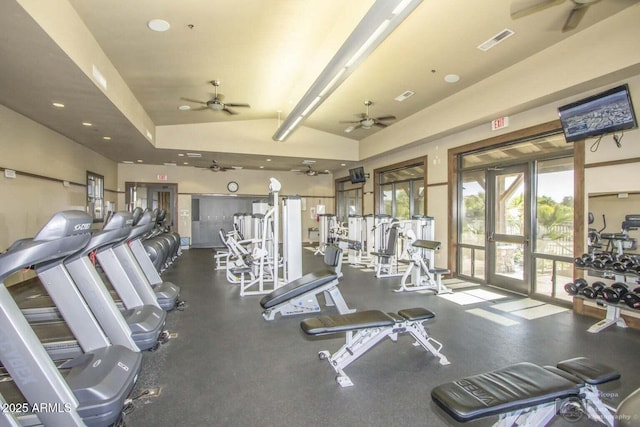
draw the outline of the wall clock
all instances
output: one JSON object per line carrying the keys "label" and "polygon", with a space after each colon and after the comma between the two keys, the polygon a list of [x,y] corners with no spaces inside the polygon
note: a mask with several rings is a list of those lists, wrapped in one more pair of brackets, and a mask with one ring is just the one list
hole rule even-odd
{"label": "wall clock", "polygon": [[230,181],[229,183],[228,181],[227,187],[228,191],[234,193],[238,191],[239,187],[238,183],[234,181]]}

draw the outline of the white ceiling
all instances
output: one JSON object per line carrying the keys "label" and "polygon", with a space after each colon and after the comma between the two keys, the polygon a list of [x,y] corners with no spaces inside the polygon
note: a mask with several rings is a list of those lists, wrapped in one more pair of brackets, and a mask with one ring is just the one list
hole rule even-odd
{"label": "white ceiling", "polygon": [[[155,126],[229,121],[241,128],[247,120],[284,118],[302,96],[372,4],[373,0],[111,0],[99,7],[94,0],[68,0]],[[364,100],[374,101],[369,113],[374,117],[393,115],[398,119],[388,122],[391,129],[413,114],[631,6],[639,0],[603,0],[590,6],[579,26],[570,32],[560,31],[575,3],[569,0],[517,20],[511,18],[510,13],[541,2],[537,0],[424,0],[390,37],[307,119],[303,126],[358,141],[381,129],[376,127],[345,132],[349,124],[339,122],[357,120],[365,110]],[[6,1],[0,5],[0,103],[5,105],[114,160],[142,160],[153,165],[175,160],[185,150],[156,150],[122,113],[40,26],[41,16],[35,19],[26,12],[35,0]],[[303,157],[289,157],[282,150],[274,149],[271,163],[264,155],[234,154],[232,148],[223,153],[202,151],[203,159],[191,165],[206,166],[214,159],[224,166],[241,165],[245,167],[287,170],[300,167]],[[219,80],[224,102],[251,104],[251,108],[232,108],[240,114],[230,115],[220,111],[179,111],[179,105],[200,106],[183,98],[206,101],[213,97],[212,80]],[[485,53],[477,46],[508,27],[516,34]],[[148,30],[147,21],[156,18],[167,20],[172,27],[164,34]],[[335,157],[317,161],[315,168],[333,170],[346,163]],[[416,94],[402,103],[393,99],[408,89]],[[460,81],[452,84],[444,81],[446,74],[459,74]],[[50,106],[53,100],[63,100],[67,107],[58,110]],[[76,123],[87,120],[98,122],[91,128],[81,128]],[[107,144],[101,137],[107,134],[112,138]]]}

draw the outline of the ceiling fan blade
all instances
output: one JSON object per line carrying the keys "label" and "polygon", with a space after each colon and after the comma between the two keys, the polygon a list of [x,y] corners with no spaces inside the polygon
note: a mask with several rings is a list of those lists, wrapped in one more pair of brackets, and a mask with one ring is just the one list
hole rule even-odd
{"label": "ceiling fan blade", "polygon": [[383,116],[375,118],[374,120],[378,121],[391,120],[395,120],[396,118],[396,116],[390,115],[386,116]]}
{"label": "ceiling fan blade", "polygon": [[356,120],[358,121],[341,121],[338,123],[360,123],[360,120]]}
{"label": "ceiling fan blade", "polygon": [[184,97],[180,99],[190,102],[197,103],[205,105],[207,105],[207,103],[203,101],[195,100],[196,99],[184,98]]}
{"label": "ceiling fan blade", "polygon": [[582,5],[576,5],[571,11],[567,19],[563,28],[562,27],[562,32],[570,31],[574,29],[578,26],[588,9],[591,4],[586,4]]}
{"label": "ceiling fan blade", "polygon": [[225,106],[222,110],[226,112],[231,115],[235,115],[240,114],[236,112],[232,110],[231,110]]}
{"label": "ceiling fan blade", "polygon": [[383,124],[385,123],[376,122],[375,121],[374,126],[383,127],[381,128],[385,128],[389,125]]}
{"label": "ceiling fan blade", "polygon": [[564,2],[564,0],[544,0],[534,5],[526,7],[518,11],[511,13],[511,19],[518,19],[543,10],[547,8],[555,6],[560,4]]}
{"label": "ceiling fan blade", "polygon": [[246,103],[225,103],[225,106],[230,107],[245,107],[250,108],[250,105]]}

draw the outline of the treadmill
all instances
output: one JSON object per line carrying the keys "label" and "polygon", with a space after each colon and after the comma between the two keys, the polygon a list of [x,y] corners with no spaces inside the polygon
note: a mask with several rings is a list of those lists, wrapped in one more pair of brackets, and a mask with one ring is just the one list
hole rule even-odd
{"label": "treadmill", "polygon": [[[144,211],[132,228],[127,241],[113,247],[117,260],[122,267],[129,281],[144,303],[157,305],[167,311],[174,309],[178,303],[180,289],[176,284],[162,280],[146,252],[140,239],[153,228],[154,223],[151,211]],[[111,262],[104,263],[99,254],[97,254],[97,258],[115,288],[116,283],[112,277],[114,267]],[[124,300],[123,295],[118,292]],[[151,281],[148,277],[152,277]]]}
{"label": "treadmill", "polygon": [[[52,411],[32,412],[26,411],[1,417],[0,421],[11,426],[18,420],[22,425],[71,426],[107,426],[116,422],[120,417],[125,400],[135,385],[141,365],[141,354],[121,345],[112,345],[100,328],[94,316],[75,287],[54,285],[64,283],[59,280],[68,274],[63,265],[63,259],[84,248],[91,238],[92,217],[81,211],[65,211],[55,214],[33,239],[26,239],[18,242],[0,256],[0,322],[3,326],[0,330],[0,360],[11,377],[11,381],[0,381],[0,395],[10,404],[27,403],[26,408],[46,404]],[[4,284],[4,280],[13,273],[32,265],[66,321],[74,331],[86,354],[57,366],[53,363]]]}
{"label": "treadmill", "polygon": [[[57,286],[68,286],[77,288],[112,343],[127,346],[136,351],[152,350],[158,347],[160,341],[164,340],[163,329],[166,319],[166,313],[158,307],[140,304],[120,311],[91,261],[90,255],[105,250],[127,238],[132,224],[132,217],[129,213],[117,212],[110,217],[103,229],[92,233],[89,243],[80,251],[64,260],[64,267],[69,274],[59,277],[60,282]],[[32,316],[26,316],[39,339],[53,360],[62,360],[77,357],[83,353],[82,345],[75,339],[75,335],[66,323],[60,319],[60,312],[54,306],[36,308],[32,310],[23,308],[23,313],[36,311],[38,318],[51,317],[46,321],[34,322]],[[39,302],[46,302],[45,297]]]}

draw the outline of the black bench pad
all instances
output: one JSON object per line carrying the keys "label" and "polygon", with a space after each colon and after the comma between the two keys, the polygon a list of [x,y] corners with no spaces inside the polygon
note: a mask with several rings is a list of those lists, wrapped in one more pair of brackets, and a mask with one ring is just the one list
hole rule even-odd
{"label": "black bench pad", "polygon": [[585,357],[578,357],[568,360],[562,361],[557,364],[557,368],[570,373],[576,376],[585,382],[592,385],[597,385],[620,378],[620,373],[614,369],[604,364],[590,360]]}
{"label": "black bench pad", "polygon": [[317,288],[338,278],[334,270],[326,269],[317,272],[309,273],[275,290],[261,299],[260,304],[264,309],[268,309],[282,303],[286,302],[311,290]]}
{"label": "black bench pad", "polygon": [[395,325],[396,321],[391,317],[383,312],[378,310],[369,310],[341,315],[327,316],[322,316],[303,320],[300,325],[303,331],[309,335],[317,335],[330,334],[355,330],[379,327],[387,327]]}
{"label": "black bench pad", "polygon": [[419,307],[415,308],[404,309],[397,312],[403,318],[410,321],[414,321],[430,319],[435,317],[434,313],[427,309]]}
{"label": "black bench pad", "polygon": [[412,243],[412,246],[420,248],[428,249],[433,250],[439,250],[441,245],[441,242],[428,240],[417,240]]}
{"label": "black bench pad", "polygon": [[540,404],[551,402],[558,398],[564,398],[577,395],[582,384],[578,384],[539,366],[528,362],[523,362],[490,372],[465,378],[438,386],[432,390],[431,396],[433,401],[457,421],[464,422],[479,418],[508,412]]}

